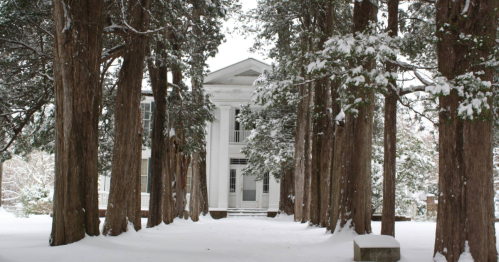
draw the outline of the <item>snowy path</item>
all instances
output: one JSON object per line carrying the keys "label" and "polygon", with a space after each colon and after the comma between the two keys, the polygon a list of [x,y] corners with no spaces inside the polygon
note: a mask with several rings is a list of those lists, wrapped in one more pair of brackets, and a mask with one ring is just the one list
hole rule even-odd
{"label": "snowy path", "polygon": [[[198,223],[178,219],[171,225],[162,225],[157,228],[142,230],[138,232],[129,232],[119,237],[87,237],[78,243],[59,247],[49,247],[48,242],[52,220],[47,216],[32,216],[28,219],[22,218],[14,218],[4,213],[0,215],[0,262],[21,261],[83,261],[118,261],[122,262],[155,261],[268,261],[276,262],[281,261],[291,262],[296,261],[353,261],[353,232],[341,232],[334,235],[326,234],[324,229],[311,227],[301,224],[292,222],[291,217],[269,218],[231,218],[219,220],[204,218]],[[431,261],[436,223],[426,222],[397,222],[396,227],[397,239],[401,242],[402,261]],[[379,234],[380,222],[372,222],[374,233]],[[143,227],[147,220],[143,219]]]}

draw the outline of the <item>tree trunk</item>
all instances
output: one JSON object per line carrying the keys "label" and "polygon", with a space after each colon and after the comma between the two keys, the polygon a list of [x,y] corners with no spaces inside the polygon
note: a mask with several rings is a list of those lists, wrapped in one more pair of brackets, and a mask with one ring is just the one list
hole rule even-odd
{"label": "tree trunk", "polygon": [[[381,234],[395,236],[395,193],[396,171],[396,136],[397,130],[396,126],[397,122],[397,98],[398,94],[392,89],[388,87],[388,93],[385,97],[384,128],[384,158],[383,191],[383,206],[382,211]],[[399,0],[389,0],[388,5],[388,22],[389,36],[396,37],[398,33],[398,12]],[[389,64],[386,65],[388,72],[396,71],[396,67]],[[390,84],[396,88],[397,84],[395,79],[390,79]]]}
{"label": "tree trunk", "polygon": [[[347,114],[344,125],[337,125],[335,129],[336,139],[334,146],[333,180],[330,224],[331,228],[331,232],[334,232],[337,226],[343,228],[350,219],[350,227],[353,227],[358,234],[366,234],[371,233],[371,160],[374,102],[374,94],[372,90],[364,90],[357,86],[349,86],[350,91],[356,98],[360,98],[369,103],[359,107],[357,117],[351,114]],[[354,32],[362,31],[368,28],[369,22],[375,22],[377,19],[377,7],[370,1],[355,1],[354,8]],[[374,67],[373,60],[363,66],[368,70]]]}
{"label": "tree trunk", "polygon": [[[206,174],[201,172],[201,166],[200,152],[203,151],[205,138],[203,133],[202,137],[194,137],[195,143],[202,146],[198,151],[194,152],[193,157],[191,184],[190,202],[189,213],[192,221],[198,221],[204,196],[201,189],[202,188],[201,181],[202,181],[201,176]],[[197,108],[203,107],[204,101],[202,86],[203,82],[203,69],[204,65],[203,52],[204,47],[197,43],[194,50],[191,72],[192,93],[194,102],[197,103]],[[194,22],[200,24],[201,9],[197,6],[193,9],[193,16]],[[200,38],[202,34],[200,27],[194,27],[193,32],[195,36]],[[205,123],[197,123],[201,125]],[[205,177],[204,181],[206,181]]]}
{"label": "tree trunk", "polygon": [[288,215],[293,215],[294,213],[294,205],[292,200],[292,196],[294,196],[294,185],[293,181],[294,177],[294,170],[293,169],[289,170],[288,170],[282,174],[280,181],[280,190],[279,207],[279,211],[284,213]]}
{"label": "tree trunk", "polygon": [[150,73],[151,83],[155,104],[153,114],[153,124],[151,136],[151,162],[150,166],[151,170],[150,179],[150,195],[148,221],[147,227],[153,227],[158,225],[163,221],[168,224],[174,221],[164,217],[167,210],[173,203],[168,200],[171,193],[171,185],[168,178],[169,172],[167,165],[168,159],[167,155],[169,139],[167,129],[168,120],[167,109],[167,91],[168,87],[167,76],[167,69],[166,64],[162,62],[166,56],[164,53],[165,46],[159,39],[155,51],[157,58],[154,64],[148,60],[148,69]]}
{"label": "tree trunk", "polygon": [[[146,52],[146,46],[148,42],[147,36],[130,32],[125,39],[125,50],[123,63],[119,74],[115,113],[115,141],[114,145],[110,193],[103,232],[104,235],[117,236],[128,230],[128,224],[132,222],[136,231],[141,230],[141,197],[140,182],[141,172],[142,132],[141,109],[140,105],[141,97],[142,78]],[[128,1],[129,24],[138,31],[147,31],[149,24],[149,0],[141,0],[140,2]]]}
{"label": "tree trunk", "polygon": [[56,144],[55,148],[56,156],[53,217],[50,245],[55,246],[67,244],[80,240],[87,234],[91,236],[99,235],[98,196],[98,173],[97,169],[98,151],[98,123],[101,91],[99,83],[100,63],[102,46],[103,12],[103,1],[95,0],[79,1],[77,5],[71,1],[53,0],[55,29],[54,54],[55,95],[56,111]]}
{"label": "tree trunk", "polygon": [[305,142],[308,138],[305,133],[305,128],[307,123],[306,118],[306,112],[308,111],[306,107],[307,91],[306,86],[299,86],[299,90],[300,102],[298,103],[297,122],[297,127],[295,143],[295,170],[294,180],[295,184],[294,197],[294,221],[302,222],[303,212],[303,199],[304,193],[305,171],[305,166],[306,158],[304,150]]}
{"label": "tree trunk", "polygon": [[200,154],[197,152],[193,154],[192,172],[191,183],[191,189],[189,207],[189,214],[193,222],[199,221],[199,216],[201,211],[200,208],[201,197],[200,186]]}
{"label": "tree trunk", "polygon": [[175,217],[174,212],[175,214],[175,202],[173,197],[174,187],[173,189],[174,177],[175,173],[173,167],[175,166],[174,153],[174,145],[172,140],[167,136],[166,138],[167,142],[166,147],[166,154],[165,159],[166,157],[165,166],[165,190],[163,212],[163,221],[165,224],[169,224],[173,222]]}
{"label": "tree trunk", "polygon": [[305,113],[306,115],[305,139],[304,152],[304,182],[303,189],[304,187],[303,199],[303,207],[302,223],[305,223],[310,220],[310,213],[311,193],[312,195],[311,188],[312,159],[311,154],[312,147],[311,145],[312,139],[312,134],[311,130],[312,124],[312,115],[310,111],[310,107],[313,103],[312,86],[311,82],[308,84],[307,93],[309,94],[305,105],[306,111]]}
{"label": "tree trunk", "polygon": [[[491,112],[487,110],[478,116],[475,111],[473,121],[463,119],[456,113],[462,100],[455,88],[449,94],[438,98],[441,110],[439,116],[439,189],[437,223],[434,254],[440,253],[450,262],[458,261],[461,253],[465,251],[467,244],[475,262],[497,262],[497,254],[494,222],[492,137]],[[436,32],[439,40],[437,46],[438,68],[444,77],[451,80],[457,76],[469,72],[484,72],[480,76],[481,81],[493,81],[493,69],[484,67],[481,59],[492,55],[496,37],[498,1],[487,1],[443,0],[437,2],[437,28],[442,28]],[[465,84],[463,91],[472,93],[474,87]],[[459,40],[461,35],[471,36],[471,40]],[[482,87],[484,93],[489,91]]]}
{"label": "tree trunk", "polygon": [[206,148],[204,145],[203,148],[201,152],[200,153],[200,186],[201,198],[200,209],[203,215],[207,215],[209,211],[209,203],[207,185],[207,179],[206,158]]}

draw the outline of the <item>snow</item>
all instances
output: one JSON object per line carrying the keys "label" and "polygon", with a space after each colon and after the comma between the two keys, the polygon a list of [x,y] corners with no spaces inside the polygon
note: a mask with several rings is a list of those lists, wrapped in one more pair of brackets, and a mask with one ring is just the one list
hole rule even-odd
{"label": "snow", "polygon": [[[176,219],[173,224],[160,226],[153,228],[146,228],[146,219],[142,219],[143,229],[138,232],[131,231],[117,237],[87,237],[76,243],[58,247],[50,247],[48,243],[52,219],[45,215],[34,215],[29,218],[17,218],[0,208],[0,261],[16,262],[21,261],[69,261],[76,262],[91,261],[95,262],[106,261],[134,262],[139,261],[260,261],[285,261],[289,262],[300,261],[331,261],[340,262],[353,261],[353,240],[357,235],[351,230],[341,230],[333,235],[326,233],[324,229],[293,222],[292,216],[282,216],[275,218],[262,218],[250,217],[215,220],[208,216],[195,223],[189,220]],[[411,262],[432,261],[435,230],[435,222],[396,222],[396,239],[400,242],[402,262]],[[381,226],[380,222],[372,222],[373,234],[379,234]],[[461,257],[465,262],[466,252]]]}
{"label": "snow", "polygon": [[377,235],[371,234],[369,235],[360,235],[355,237],[354,240],[360,248],[400,248],[400,244],[399,243],[394,237],[385,235]]}

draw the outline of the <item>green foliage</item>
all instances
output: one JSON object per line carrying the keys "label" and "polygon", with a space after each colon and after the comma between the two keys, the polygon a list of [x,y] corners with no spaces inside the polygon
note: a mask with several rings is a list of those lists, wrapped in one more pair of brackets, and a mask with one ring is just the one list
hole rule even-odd
{"label": "green foliage", "polygon": [[27,155],[35,148],[39,148],[49,152],[53,152],[53,141],[54,137],[53,124],[54,111],[53,98],[52,58],[53,36],[52,8],[51,1],[45,0],[41,1],[11,0],[0,2],[0,138],[0,159],[8,159],[10,153]]}
{"label": "green foliage", "polygon": [[[425,200],[426,194],[433,194],[437,195],[438,189],[438,154],[436,150],[436,144],[432,135],[421,131],[419,127],[420,123],[416,121],[412,121],[404,116],[400,116],[401,110],[399,107],[399,115],[397,122],[396,197],[396,215],[419,217],[423,219],[426,214],[426,204]],[[372,154],[372,204],[373,210],[381,211],[383,192],[383,134],[384,130],[382,105],[384,102],[379,96],[376,102],[376,107],[374,119],[373,145]],[[417,214],[412,213],[414,207]]]}
{"label": "green foliage", "polygon": [[254,175],[259,179],[263,179],[263,174],[268,173],[272,175],[277,179],[281,177],[285,172],[294,168],[294,146],[297,116],[296,117],[297,105],[296,86],[290,81],[285,80],[287,71],[272,64],[271,70],[264,72],[255,83],[258,85],[253,96],[253,104],[258,107],[253,109],[251,104],[242,105],[239,120],[245,130],[252,130],[245,147],[241,150],[249,159],[249,163],[243,170],[243,174],[248,175]]}
{"label": "green foliage", "polygon": [[21,190],[20,197],[20,202],[23,208],[15,214],[18,216],[25,217],[29,217],[30,214],[49,214],[52,210],[52,198],[53,198],[51,189],[47,187],[43,184],[38,184],[26,187]]}

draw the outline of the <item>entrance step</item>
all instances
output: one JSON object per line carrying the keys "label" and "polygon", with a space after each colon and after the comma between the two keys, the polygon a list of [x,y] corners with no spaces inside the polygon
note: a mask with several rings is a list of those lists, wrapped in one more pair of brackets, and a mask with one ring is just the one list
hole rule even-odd
{"label": "entrance step", "polygon": [[226,211],[228,212],[228,217],[267,217],[267,209],[251,208],[230,208]]}

